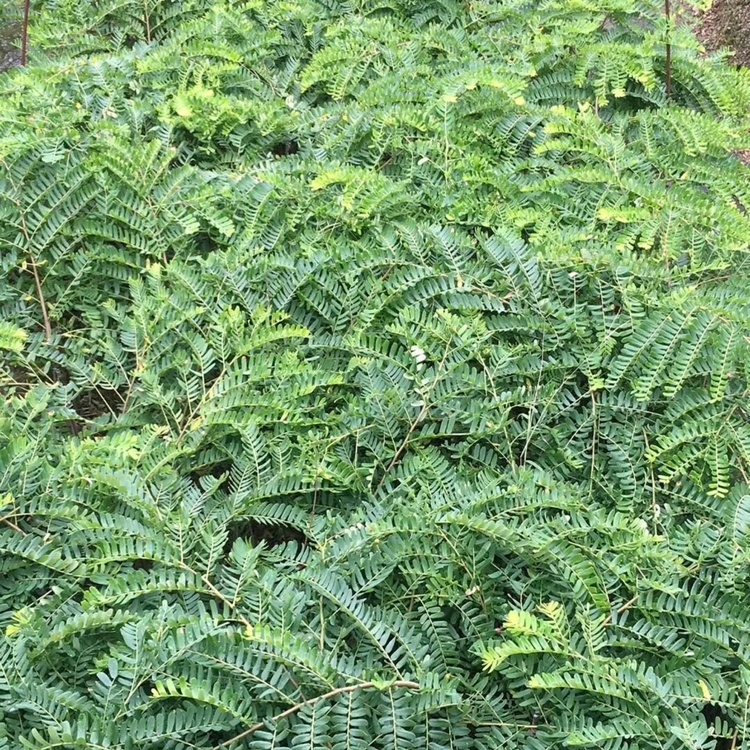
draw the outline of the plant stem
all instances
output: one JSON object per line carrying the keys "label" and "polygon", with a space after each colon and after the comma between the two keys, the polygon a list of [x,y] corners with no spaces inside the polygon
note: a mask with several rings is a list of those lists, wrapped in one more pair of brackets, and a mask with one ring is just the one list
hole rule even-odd
{"label": "plant stem", "polygon": [[25,66],[27,61],[28,39],[28,26],[29,16],[30,0],[24,0],[22,29],[21,48],[20,62],[21,66]]}
{"label": "plant stem", "polygon": [[[629,600],[621,606],[616,610],[617,614],[621,614],[632,606],[638,599],[638,595],[635,595]],[[603,621],[602,625],[608,625],[612,620],[612,614],[610,613]]]}
{"label": "plant stem", "polygon": [[149,13],[148,0],[144,0],[144,19],[145,23],[146,39],[147,43],[151,43],[151,35],[150,20]]}
{"label": "plant stem", "polygon": [[44,296],[42,288],[41,280],[36,263],[33,257],[29,256],[33,276],[43,319],[44,333],[45,341],[50,342],[52,335],[51,327]]}
{"label": "plant stem", "polygon": [[29,249],[29,260],[34,280],[43,320],[45,342],[50,342],[52,335],[51,325],[42,286],[41,279],[35,257],[32,253],[31,248],[31,239],[28,233],[25,217],[22,212],[21,219],[21,225],[22,233]]}
{"label": "plant stem", "polygon": [[664,8],[667,28],[666,31],[666,48],[665,71],[665,75],[666,95],[667,99],[671,99],[671,41],[671,11],[670,0],[664,0]]}
{"label": "plant stem", "polygon": [[[371,689],[375,687],[374,683],[370,682],[366,682],[356,685],[352,685],[335,689],[319,696],[315,697],[294,705],[281,713],[271,718],[271,722],[276,722],[284,718],[297,712],[303,708],[314,704],[320,701],[329,699],[339,695],[365,689]],[[266,722],[260,722],[253,725],[240,734],[222,743],[216,747],[216,750],[229,746],[240,740],[245,738],[264,726]],[[420,686],[417,682],[402,680],[397,680],[390,685],[391,688],[406,688],[414,690],[419,690]]]}

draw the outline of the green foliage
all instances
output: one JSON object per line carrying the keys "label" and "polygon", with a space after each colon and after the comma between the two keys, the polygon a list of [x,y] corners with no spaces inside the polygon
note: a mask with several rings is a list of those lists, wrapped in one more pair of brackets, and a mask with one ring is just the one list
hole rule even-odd
{"label": "green foliage", "polygon": [[32,65],[0,78],[0,645],[0,748],[252,748],[490,750],[497,748],[741,748],[750,740],[747,709],[750,692],[750,422],[748,418],[750,179],[733,151],[748,147],[749,76],[703,54],[685,26],[672,30],[672,99],[665,99],[665,23],[658,2],[622,1],[313,0],[218,2],[40,0],[34,10]]}

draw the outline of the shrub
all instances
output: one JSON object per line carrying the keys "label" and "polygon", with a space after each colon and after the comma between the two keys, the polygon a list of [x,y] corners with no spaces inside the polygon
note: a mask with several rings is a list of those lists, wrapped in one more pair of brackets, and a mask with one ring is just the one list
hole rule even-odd
{"label": "shrub", "polygon": [[6,402],[0,409],[0,748],[426,748],[736,748],[748,740],[749,658],[750,423],[748,415],[750,180],[732,151],[748,147],[749,76],[701,53],[686,27],[672,29],[672,98],[664,96],[665,23],[656,4],[633,1],[354,0],[46,2],[35,7],[33,64],[0,79],[0,386]]}

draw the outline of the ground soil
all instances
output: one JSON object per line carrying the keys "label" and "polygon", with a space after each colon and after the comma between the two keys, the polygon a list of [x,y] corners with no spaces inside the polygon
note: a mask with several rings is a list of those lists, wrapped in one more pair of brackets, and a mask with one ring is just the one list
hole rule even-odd
{"label": "ground soil", "polygon": [[711,7],[700,20],[696,30],[697,34],[707,50],[712,51],[724,48],[729,48],[733,52],[732,63],[743,66],[750,66],[750,0],[715,0]]}
{"label": "ground soil", "polygon": [[[695,29],[698,37],[708,51],[715,51],[721,49],[729,49],[733,53],[730,61],[737,65],[750,67],[750,0],[714,0],[711,7],[697,22]],[[745,164],[750,166],[750,151],[738,151],[735,155]]]}
{"label": "ground soil", "polygon": [[20,34],[20,26],[14,24],[7,26],[0,25],[0,72],[18,64],[19,60],[18,41]]}

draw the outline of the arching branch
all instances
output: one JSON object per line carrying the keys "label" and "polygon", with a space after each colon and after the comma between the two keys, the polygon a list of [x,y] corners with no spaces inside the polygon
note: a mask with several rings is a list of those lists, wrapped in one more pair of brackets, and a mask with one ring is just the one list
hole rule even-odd
{"label": "arching branch", "polygon": [[[314,704],[321,701],[330,699],[339,695],[367,689],[371,689],[376,687],[375,683],[371,682],[365,682],[356,685],[352,685],[335,689],[323,694],[294,705],[277,715],[271,718],[271,722],[275,723],[280,720],[297,712],[303,708]],[[265,726],[266,722],[260,722],[251,726],[240,734],[224,742],[217,746],[216,750],[229,746],[249,736],[259,729]],[[420,687],[418,683],[404,680],[397,680],[390,684],[388,688],[405,688],[415,690],[419,690]]]}

